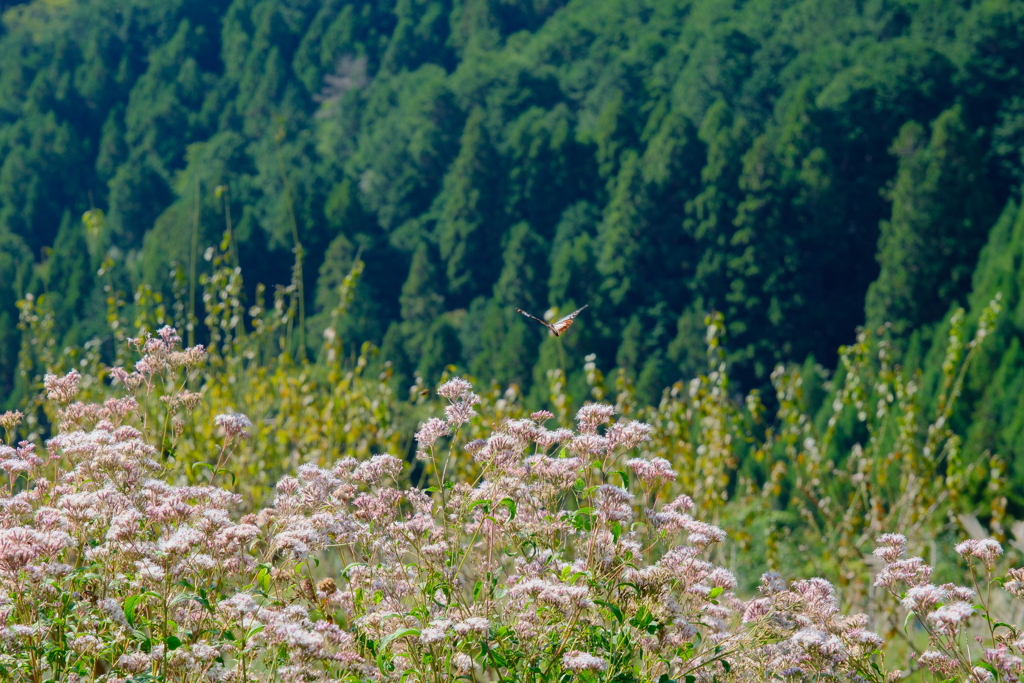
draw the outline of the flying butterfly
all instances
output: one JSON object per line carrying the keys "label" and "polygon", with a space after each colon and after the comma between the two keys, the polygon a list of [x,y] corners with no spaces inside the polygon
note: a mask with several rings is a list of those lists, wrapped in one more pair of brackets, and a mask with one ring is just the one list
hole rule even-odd
{"label": "flying butterfly", "polygon": [[516,308],[515,310],[521,314],[543,325],[549,329],[554,336],[559,336],[564,333],[571,326],[578,314],[589,306],[584,304],[584,306],[570,314],[552,323],[549,323],[528,313],[522,309]]}

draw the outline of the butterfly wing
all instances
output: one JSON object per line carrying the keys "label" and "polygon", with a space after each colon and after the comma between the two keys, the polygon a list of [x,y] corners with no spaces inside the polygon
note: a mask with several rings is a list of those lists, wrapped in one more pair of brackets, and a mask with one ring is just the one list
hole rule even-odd
{"label": "butterfly wing", "polygon": [[584,305],[584,306],[570,314],[549,325],[552,331],[558,336],[562,334],[571,326],[575,319],[588,305]]}
{"label": "butterfly wing", "polygon": [[528,313],[522,309],[516,308],[515,310],[526,317],[535,321],[541,324],[546,327],[557,335],[559,333],[555,332],[555,331],[553,326],[547,322]]}

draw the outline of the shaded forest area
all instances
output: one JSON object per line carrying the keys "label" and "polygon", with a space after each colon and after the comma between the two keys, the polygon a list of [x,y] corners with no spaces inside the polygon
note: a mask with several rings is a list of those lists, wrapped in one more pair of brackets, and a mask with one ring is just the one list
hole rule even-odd
{"label": "shaded forest area", "polygon": [[[296,242],[301,245],[301,288],[309,350],[315,351],[357,252],[367,266],[340,334],[350,349],[367,340],[379,345],[404,383],[419,375],[431,384],[450,363],[484,381],[516,382],[537,403],[546,396],[545,372],[564,361],[571,384],[585,384],[584,361],[625,370],[645,399],[656,403],[665,385],[705,368],[704,317],[709,309],[724,312],[732,374],[743,389],[763,386],[776,363],[815,360],[830,368],[858,325],[882,325],[907,363],[923,366],[925,391],[943,355],[931,342],[959,303],[975,314],[999,290],[1008,310],[972,377],[959,416],[970,450],[1024,453],[1019,397],[1024,383],[1024,309],[1019,310],[1024,221],[1017,204],[1024,166],[1024,3],[1008,1],[684,0],[413,0],[350,2],[339,0],[36,0],[5,9],[0,44],[0,388],[13,404],[26,390],[17,379],[19,298],[44,294],[65,344],[107,337],[108,298],[142,289],[179,309],[193,305],[196,278],[211,267],[203,255],[220,244],[240,265],[251,300],[256,286],[294,283]],[[540,314],[553,305],[563,314],[585,303],[591,306],[562,343],[514,312],[515,305]]]}

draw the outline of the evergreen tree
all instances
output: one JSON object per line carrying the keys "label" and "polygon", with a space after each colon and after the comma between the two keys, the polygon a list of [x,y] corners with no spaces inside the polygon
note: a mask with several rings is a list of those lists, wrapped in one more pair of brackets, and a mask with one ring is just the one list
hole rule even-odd
{"label": "evergreen tree", "polygon": [[515,383],[522,387],[528,386],[536,360],[539,326],[516,313],[515,308],[537,311],[538,318],[542,313],[544,287],[547,277],[547,245],[528,223],[522,222],[512,227],[504,252],[504,265],[493,292],[493,296],[484,311],[482,322],[467,317],[467,325],[481,325],[479,339],[480,349],[471,366],[474,373],[481,378],[494,379],[502,383]]}
{"label": "evergreen tree", "polygon": [[[290,284],[301,245],[303,294],[312,333],[332,308],[331,293],[359,248],[366,267],[344,331],[352,343],[386,341],[403,373],[438,372],[449,363],[482,370],[517,353],[537,365],[486,370],[546,393],[546,370],[564,366],[576,395],[586,396],[582,366],[588,353],[607,375],[618,363],[649,401],[663,384],[705,368],[703,317],[713,309],[726,314],[733,376],[743,389],[761,385],[776,362],[801,362],[811,353],[828,367],[867,311],[871,325],[894,316],[908,352],[927,357],[931,335],[920,333],[964,297],[974,257],[995,214],[1024,176],[1019,152],[1023,106],[1021,9],[1013,3],[836,3],[823,0],[778,0],[733,4],[707,0],[496,1],[492,0],[327,0],[323,2],[98,0],[59,4],[33,0],[6,12],[0,43],[0,230],[21,237],[38,267],[55,245],[62,217],[98,208],[109,217],[108,241],[90,257],[112,259],[105,273],[125,293],[146,282],[169,295],[172,264],[190,269],[197,211],[196,253],[220,243],[230,209],[234,242],[250,297],[256,284]],[[507,316],[507,292],[565,311],[586,303],[592,307],[567,337],[555,341]],[[542,252],[529,276],[512,273],[507,249],[514,243]],[[423,243],[437,282],[420,293],[410,286]],[[104,311],[92,303],[68,311],[100,330]],[[519,240],[522,223],[539,242]],[[865,294],[881,268],[882,274],[865,307]]]}
{"label": "evergreen tree", "polygon": [[15,303],[27,294],[28,281],[31,276],[32,254],[21,238],[10,233],[0,232],[0,406],[11,409],[16,408],[17,397],[12,396],[14,385],[14,371],[17,366],[21,338],[18,328],[19,312]]}
{"label": "evergreen tree", "polygon": [[500,266],[502,217],[495,185],[501,182],[500,159],[490,144],[484,125],[484,110],[476,108],[469,113],[461,138],[459,154],[447,172],[438,202],[437,232],[441,258],[446,262],[447,286],[453,306],[464,305],[474,296],[489,291]]}
{"label": "evergreen tree", "polygon": [[433,371],[451,361],[439,356],[432,357],[421,364],[421,358],[429,340],[435,334],[443,335],[442,340],[430,346],[436,355],[450,349],[448,330],[435,326],[444,311],[443,281],[433,247],[426,242],[421,242],[414,253],[407,278],[402,288],[400,299],[401,323],[392,323],[384,339],[383,350],[387,358],[394,361],[401,378],[419,367]]}
{"label": "evergreen tree", "polygon": [[65,344],[80,344],[88,339],[87,329],[100,321],[87,316],[95,286],[95,270],[82,222],[72,218],[70,212],[65,212],[52,250],[42,270],[47,302],[53,311],[57,327]]}
{"label": "evergreen tree", "polygon": [[[966,436],[963,446],[964,458],[969,462],[991,455],[999,456],[1008,466],[1010,480],[1016,484],[1006,488],[1013,495],[1012,508],[1017,515],[1024,511],[1024,501],[1019,484],[1024,482],[1024,407],[1021,390],[1024,385],[1024,356],[1020,347],[1024,339],[1024,267],[1024,214],[1017,201],[1011,200],[1004,209],[979,255],[969,300],[968,320],[974,322],[991,299],[999,293],[1003,296],[1003,312],[992,335],[986,341],[967,378],[964,395],[952,420],[952,427]],[[941,374],[944,323],[935,333],[935,341],[925,365],[924,387],[929,397],[937,394],[938,378]]]}
{"label": "evergreen tree", "polygon": [[173,191],[158,161],[154,161],[149,154],[138,152],[126,163],[119,165],[109,183],[110,222],[115,226],[121,245],[139,245],[144,236],[153,226],[158,218],[174,199]]}
{"label": "evergreen tree", "polygon": [[963,122],[962,107],[956,106],[942,113],[933,123],[930,139],[920,125],[912,122],[904,126],[891,151],[900,157],[900,168],[890,196],[892,203],[892,219],[882,222],[878,259],[882,270],[867,294],[866,313],[869,325],[876,326],[886,321],[892,323],[895,334],[903,336],[918,326],[936,321],[945,313],[951,303],[963,300],[968,290],[978,251],[983,244],[994,214],[995,202],[985,181],[984,152],[977,135]]}
{"label": "evergreen tree", "polygon": [[441,293],[443,284],[431,247],[425,242],[421,242],[414,253],[407,278],[402,288],[400,299],[401,315],[403,321],[423,327],[429,326],[443,312],[444,298]]}

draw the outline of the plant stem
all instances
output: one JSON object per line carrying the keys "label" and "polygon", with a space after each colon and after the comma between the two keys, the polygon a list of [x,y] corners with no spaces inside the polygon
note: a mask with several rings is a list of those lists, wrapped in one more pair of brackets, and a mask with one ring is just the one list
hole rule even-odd
{"label": "plant stem", "polygon": [[193,347],[195,342],[196,310],[196,282],[198,239],[198,232],[200,213],[200,190],[198,171],[195,177],[194,211],[193,220],[193,225],[191,246],[189,295],[190,305],[188,325],[188,345]]}
{"label": "plant stem", "polygon": [[295,262],[293,274],[298,293],[299,321],[299,343],[298,360],[306,361],[305,321],[305,313],[303,263],[304,252],[300,241],[293,201],[282,154],[281,143],[285,133],[282,120],[282,126],[275,137],[277,153],[284,190],[286,205],[290,220],[295,253]]}

